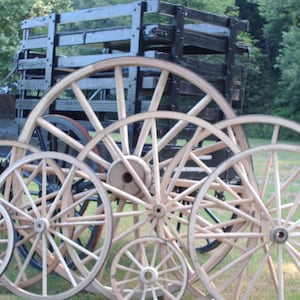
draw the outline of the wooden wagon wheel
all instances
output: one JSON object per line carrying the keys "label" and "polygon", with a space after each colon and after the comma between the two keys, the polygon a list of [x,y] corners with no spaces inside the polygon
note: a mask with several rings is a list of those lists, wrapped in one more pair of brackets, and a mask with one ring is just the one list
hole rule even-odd
{"label": "wooden wagon wheel", "polygon": [[[128,243],[118,251],[112,262],[111,269],[111,282],[114,293],[118,299],[135,299],[138,297],[141,299],[157,299],[157,291],[164,297],[168,299],[181,299],[187,286],[188,278],[188,270],[185,259],[178,247],[168,241],[155,237],[142,237]],[[132,285],[131,293],[126,295],[126,292]],[[173,291],[176,284],[176,292]],[[169,290],[170,285],[172,290]]]}
{"label": "wooden wagon wheel", "polygon": [[[16,243],[16,248],[25,243],[29,253],[25,259],[15,250],[12,262],[8,267],[7,272],[0,278],[4,285],[14,293],[22,298],[37,299],[64,299],[70,297],[83,289],[92,281],[103,265],[110,249],[112,233],[112,215],[110,203],[106,192],[92,170],[87,165],[68,155],[56,152],[40,152],[25,156],[12,164],[0,175],[0,186],[10,190],[9,194],[4,199],[2,203],[8,211],[15,225],[15,229],[23,238]],[[102,226],[102,238],[94,249],[89,249],[77,242],[82,239],[90,232],[89,226]],[[76,207],[93,197],[101,197],[101,205],[95,202],[94,209],[87,211],[78,216]],[[78,181],[78,177],[89,182],[89,188],[78,192],[72,188],[74,179]],[[60,184],[57,190],[47,190],[48,176],[56,177]],[[38,195],[31,192],[35,183],[35,177],[42,178],[42,191]],[[33,255],[39,256],[42,269],[34,268],[29,265]],[[58,281],[52,278],[54,272],[60,274],[59,288],[57,287]],[[81,260],[88,258],[92,265],[81,264]],[[70,259],[73,263],[72,269],[68,266]],[[25,171],[27,176],[22,176]]]}
{"label": "wooden wagon wheel", "polygon": [[[43,116],[43,118],[53,125],[57,130],[61,131],[83,145],[87,144],[91,139],[89,132],[77,121],[67,116],[56,114],[51,114]],[[66,144],[56,136],[47,131],[44,131],[42,127],[37,127],[33,133],[32,142],[42,151],[54,151],[74,156],[77,156],[78,152],[73,148]],[[77,240],[82,245],[84,244],[86,248],[91,249],[97,244],[101,231],[101,226],[94,225],[96,226],[90,226],[90,231],[89,238],[83,241]],[[82,205],[77,207],[77,214],[80,215],[86,210],[88,210],[90,205],[93,207],[96,200],[101,201],[101,199],[92,199],[91,202],[87,200]],[[88,188],[88,182],[79,180],[73,182],[72,189],[79,193],[80,191]],[[54,188],[55,190],[59,186],[59,182],[56,182],[56,179],[49,176],[47,187],[49,189]],[[32,265],[38,268],[42,268],[39,261],[34,259],[34,256],[31,261]],[[24,257],[27,257],[28,252],[25,246],[19,248]],[[92,168],[96,169],[99,167],[91,162],[88,164]],[[41,190],[42,184],[37,178],[38,189]],[[98,153],[98,149],[94,149],[95,153]],[[70,266],[72,266],[72,262],[70,262]]]}
{"label": "wooden wagon wheel", "polygon": [[[264,137],[265,143],[269,144],[274,144],[284,140],[287,136],[300,137],[300,124],[283,118],[265,115],[245,115],[223,120],[213,125],[224,132],[243,150],[243,144],[239,143],[239,139],[243,134],[243,132],[249,132],[253,134],[257,133],[263,133]],[[174,174],[173,170],[181,166],[182,171],[193,161],[198,164],[202,162],[197,163],[197,158],[201,155],[210,154],[203,145],[203,147],[194,149],[190,155],[186,157],[185,162],[182,155],[178,153],[173,159],[164,174],[163,182],[170,182]],[[180,198],[180,194],[184,197],[190,196],[189,197],[194,198],[199,189],[192,188],[193,186],[197,187],[197,181],[195,178],[188,181],[190,182],[184,182],[186,188],[181,193],[180,189],[176,197]],[[203,240],[203,244],[198,246],[197,250],[201,253],[215,249],[221,243],[220,240],[209,239]],[[224,182],[231,185],[235,184],[237,190],[240,184],[240,180],[233,170],[227,170],[222,176]],[[219,223],[219,216],[212,208],[207,208],[203,212],[203,213],[210,216],[211,222]],[[249,180],[255,180],[255,176],[252,173],[252,165],[250,162],[248,172]],[[223,192],[215,190],[215,194],[223,201],[227,201]],[[222,231],[227,232],[232,230],[232,225],[224,226]],[[254,140],[254,145],[251,142],[247,147],[252,147],[258,142]],[[202,132],[202,139],[205,139],[205,133],[205,132]],[[223,155],[223,159],[218,161],[221,162],[227,158]],[[235,214],[233,214],[231,219],[235,218]],[[213,259],[214,263],[219,260]],[[233,153],[228,153],[229,157]],[[243,128],[242,132],[239,128]],[[207,132],[208,136],[211,132]],[[239,135],[235,133],[239,131]]]}
{"label": "wooden wagon wheel", "polygon": [[[191,256],[200,279],[207,288],[207,296],[219,299],[247,299],[251,298],[290,299],[297,298],[296,291],[291,292],[295,283],[300,279],[299,217],[300,203],[299,191],[300,181],[300,147],[295,145],[283,145],[278,143],[260,146],[238,153],[221,164],[207,180],[201,189],[193,206],[189,228],[189,244],[191,251]],[[222,241],[221,247],[230,247],[230,251],[223,262],[216,267],[210,270],[205,269],[207,258],[203,258],[194,250],[201,239],[212,238]],[[198,226],[199,222],[199,212],[206,207],[210,207],[219,210],[225,221],[217,225],[209,223],[204,218],[202,227]],[[221,180],[220,175],[230,169],[234,169],[240,177],[244,191],[243,196]],[[221,228],[229,223],[226,214],[236,214],[236,218],[232,223],[243,222],[244,226],[242,231],[224,233]],[[224,191],[227,197],[226,202],[221,201],[209,191],[217,188]],[[251,159],[253,163],[253,171],[256,178],[256,182],[251,182],[247,175],[247,165]],[[235,207],[243,203],[244,210]],[[210,252],[211,256],[214,257],[214,252]],[[267,281],[268,287],[264,286]]]}
{"label": "wooden wagon wheel", "polygon": [[[101,89],[101,76],[105,77],[107,73],[112,74],[112,79],[115,83],[112,89],[116,94],[110,93],[110,100],[113,98],[115,106],[114,111],[117,112],[117,120],[125,119],[130,115],[137,112],[128,112],[128,102],[136,101],[141,104],[140,110],[151,111],[163,110],[166,101],[166,97],[170,97],[169,92],[170,82],[174,77],[180,78],[182,94],[178,94],[178,102],[184,103],[184,99],[189,96],[184,91],[184,87],[189,86],[189,91],[193,90],[195,94],[193,106],[184,113],[189,116],[200,116],[207,112],[217,108],[219,113],[226,117],[232,117],[236,115],[233,110],[219,92],[208,83],[196,74],[185,68],[176,64],[164,61],[142,57],[125,57],[106,60],[100,62],[81,69],[69,75],[56,84],[39,102],[33,110],[25,124],[18,140],[29,143],[33,134],[34,130],[38,127],[55,136],[65,144],[76,151],[83,150],[84,145],[51,124],[43,116],[52,105],[54,106],[63,98],[66,92],[71,99],[76,99],[72,103],[81,109],[81,119],[84,119],[87,129],[94,135],[101,132],[106,127],[105,123],[100,120],[99,115],[93,110],[93,105],[97,105],[97,102],[89,101],[82,86],[84,86],[84,79],[91,76],[98,82],[99,89]],[[148,104],[144,107],[142,104],[143,99],[131,99],[130,94],[126,95],[128,86],[126,74],[128,73],[129,68],[137,68],[141,69],[143,74],[150,74],[151,80],[157,80],[156,87],[148,92]],[[128,128],[124,126],[120,135],[124,142],[122,152],[129,153],[132,147],[132,143],[136,142],[136,136],[144,135],[134,128]],[[89,160],[99,161],[99,155],[95,153],[91,150],[88,156]],[[160,128],[162,134],[175,124],[170,123]],[[115,171],[120,166],[120,162],[115,155]],[[137,205],[134,209],[139,217],[143,216]],[[141,165],[141,160],[136,161],[132,158],[129,163]],[[101,153],[101,157],[105,159],[105,152],[100,149]],[[173,154],[166,152],[170,159]],[[129,137],[128,132],[136,133]],[[104,141],[104,148],[107,148],[106,143],[111,143]],[[122,210],[122,206],[118,205],[118,209]],[[175,107],[169,107],[170,111]],[[147,177],[148,172],[145,172],[145,176]],[[126,204],[119,201],[121,205]],[[130,177],[124,180],[131,180]],[[143,148],[138,151],[144,151]]]}
{"label": "wooden wagon wheel", "polygon": [[[208,134],[215,139],[210,141],[210,147],[206,149],[208,155],[221,148],[227,148],[234,152],[239,151],[239,147],[225,134],[206,121],[181,113],[176,112],[154,111],[134,115],[118,121],[107,127],[97,134],[86,146],[78,156],[79,160],[91,159],[98,163],[105,172],[97,174],[112,199],[115,234],[114,235],[111,256],[114,252],[113,248],[118,248],[126,242],[142,236],[157,236],[179,245],[188,262],[189,258],[187,243],[187,229],[189,221],[189,215],[194,198],[190,197],[176,199],[176,194],[173,188],[179,181],[189,183],[189,180],[184,178],[186,171],[181,178],[173,177],[164,180],[164,173],[178,153],[184,160],[183,153],[188,156],[194,149],[199,147],[203,132],[205,138]],[[140,128],[140,135],[136,136],[137,141],[133,148],[128,148],[128,137],[124,133],[124,129],[128,130],[135,126]],[[207,164],[204,157],[202,164],[198,169],[203,179],[196,182],[198,190],[212,170]],[[102,293],[108,297],[113,296],[110,288],[103,282],[101,273],[98,284],[94,280],[93,285]],[[193,269],[189,268],[190,275],[188,289],[196,298],[200,293],[196,287],[197,277],[193,277]],[[106,153],[106,157],[97,156],[92,152],[96,145],[101,147],[101,153]],[[161,125],[171,120],[173,127],[161,133]],[[181,223],[181,231],[177,230],[177,225]],[[188,139],[184,139],[184,136],[188,130]],[[178,139],[174,145],[174,138]]]}
{"label": "wooden wagon wheel", "polygon": [[9,214],[5,208],[1,203],[3,199],[0,199],[0,247],[1,251],[0,258],[0,275],[1,277],[6,270],[11,260],[13,253],[15,245],[15,231],[13,223]]}

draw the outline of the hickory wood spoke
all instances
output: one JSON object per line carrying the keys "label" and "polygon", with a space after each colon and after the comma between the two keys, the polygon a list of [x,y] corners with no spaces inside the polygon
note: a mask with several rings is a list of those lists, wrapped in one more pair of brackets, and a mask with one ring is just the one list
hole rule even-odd
{"label": "hickory wood spoke", "polygon": [[[275,247],[275,244],[271,244],[271,245],[267,252],[265,252],[265,254],[263,258],[262,258],[258,267],[249,284],[248,285],[247,289],[243,298],[244,299],[248,299],[251,293],[255,288],[255,284],[259,278],[259,277],[262,273],[264,268],[271,256],[271,254]],[[261,245],[258,246],[263,247],[266,245],[266,242]]]}
{"label": "hickory wood spoke", "polygon": [[[48,285],[47,268],[48,263],[47,258],[47,252],[48,248],[47,241],[45,234],[43,234],[41,235],[42,241],[42,294],[43,296],[47,296],[48,292]],[[51,242],[50,243],[51,245]]]}
{"label": "hickory wood spoke", "polygon": [[205,199],[208,201],[210,201],[216,204],[217,207],[220,208],[224,209],[226,211],[232,212],[232,214],[235,214],[243,218],[244,218],[245,221],[248,221],[259,226],[263,226],[262,221],[252,216],[247,212],[245,212],[236,207],[232,205],[230,200],[228,201],[221,201],[218,198],[208,194],[207,193]]}
{"label": "hickory wood spoke", "polygon": [[[120,241],[126,237],[131,233],[132,233],[136,232],[139,228],[146,224],[151,224],[151,226],[149,226],[148,230],[149,232],[151,227],[151,231],[154,231],[155,225],[154,226],[151,222],[152,217],[148,217],[143,220],[140,221],[132,226],[128,229],[117,235],[113,237],[112,242],[115,243],[119,241]],[[155,223],[154,221],[153,223]]]}
{"label": "hickory wood spoke", "polygon": [[112,193],[122,199],[125,199],[133,203],[139,204],[146,208],[150,210],[152,207],[152,205],[156,203],[152,198],[149,204],[145,201],[120,189],[113,186],[104,182],[102,183],[106,190]]}
{"label": "hickory wood spoke", "polygon": [[47,184],[43,184],[44,183],[46,183],[48,179],[47,174],[47,169],[45,165],[43,165],[42,173],[42,185],[41,202],[41,212],[42,216],[46,216],[47,212]]}
{"label": "hickory wood spoke", "polygon": [[168,187],[166,190],[167,193],[169,193],[173,190],[174,190],[176,182],[181,174],[184,167],[190,156],[190,152],[191,152],[195,144],[195,140],[197,136],[198,135],[199,135],[203,128],[197,127],[192,137],[182,149],[180,149],[180,153],[184,154],[179,156],[181,156],[181,160],[180,160],[178,165],[175,169],[175,171],[171,179]]}
{"label": "hickory wood spoke", "polygon": [[[227,145],[223,142],[217,142],[216,144],[205,146],[192,151],[191,152],[187,151],[186,154],[188,153],[190,158],[197,164],[201,167],[203,167],[206,172],[211,173],[211,170],[200,160],[201,156],[209,154],[222,149]],[[171,189],[166,187],[169,183],[169,177],[170,179],[175,168],[176,168],[177,160],[171,158],[167,160],[162,164],[161,163],[161,168],[165,166],[166,163],[170,164],[167,169],[164,173],[164,176],[162,182],[162,188],[170,191]],[[201,184],[205,179],[196,182],[192,180],[176,178],[176,186],[190,188],[189,194],[191,193],[199,188]],[[176,157],[181,159],[182,152],[185,153],[185,145],[179,152]],[[194,187],[194,191],[193,189],[192,185]],[[179,171],[181,170],[179,167]]]}
{"label": "hickory wood spoke", "polygon": [[[38,125],[44,129],[48,132],[62,141],[64,141],[67,145],[76,150],[79,152],[83,150],[85,146],[67,134],[57,127],[52,124],[52,123],[48,121],[43,118],[40,117],[36,119],[37,126]],[[87,157],[93,160],[99,164],[107,168],[109,167],[110,163],[105,160],[100,156],[92,151],[90,151]]]}
{"label": "hickory wood spoke", "polygon": [[[164,147],[177,136],[179,132],[183,130],[184,128],[188,123],[187,121],[181,120],[182,121],[177,121],[177,123],[169,129],[167,133],[164,136],[159,142],[159,150],[160,150]],[[191,116],[195,116],[210,103],[212,99],[211,96],[207,95],[200,100],[186,115]],[[152,151],[149,151],[144,157],[144,158],[147,162],[150,158],[151,160],[152,152]],[[209,131],[206,131],[207,135],[209,135]]]}
{"label": "hickory wood spoke", "polygon": [[[83,253],[87,255],[89,259],[93,259],[96,261],[99,257],[97,254],[89,250],[83,246],[81,246],[78,242],[74,241],[77,237],[73,237],[73,234],[72,237],[74,239],[71,239],[67,237],[59,232],[54,230],[50,230],[49,233],[51,233],[51,239],[52,238],[53,238],[52,236],[55,236],[62,240],[66,245],[67,247],[70,246],[80,251],[80,253]],[[57,247],[57,251],[60,252],[58,248]],[[87,258],[84,259],[87,260]],[[99,253],[99,248],[98,251]]]}
{"label": "hickory wood spoke", "polygon": [[[97,133],[103,130],[103,127],[97,116],[88,102],[88,101],[83,93],[76,83],[72,83],[72,87],[73,91],[82,107],[88,118]],[[110,152],[114,159],[118,158],[117,157],[116,150],[118,147],[113,139],[109,136],[105,136],[103,140],[103,142],[110,151]]]}
{"label": "hickory wood spoke", "polygon": [[[226,278],[226,274],[224,277],[224,273],[225,274],[232,268],[240,266],[244,261],[248,259],[264,245],[265,244],[260,244],[262,245],[256,245],[255,247],[248,249],[234,260],[222,268],[215,272],[211,275],[209,275],[210,280],[213,281],[218,278]],[[262,265],[262,264],[261,263],[259,269],[264,267]],[[264,256],[267,257],[269,256],[269,253],[268,253]],[[264,242],[267,243],[267,242],[268,241]],[[222,290],[224,289],[222,288],[221,288]]]}
{"label": "hickory wood spoke", "polygon": [[54,200],[53,201],[51,206],[47,214],[47,218],[50,219],[55,213],[56,208],[60,206],[59,203],[61,200],[65,198],[64,195],[67,189],[67,191],[71,191],[71,188],[75,172],[76,172],[76,167],[74,166],[72,166],[69,173],[68,173],[57,194]]}
{"label": "hickory wood spoke", "polygon": [[153,173],[155,189],[155,193],[156,201],[158,202],[162,202],[161,192],[160,187],[160,178],[159,159],[158,154],[159,154],[158,150],[157,135],[157,129],[155,119],[149,119],[149,120],[151,123],[152,146],[153,152]]}
{"label": "hickory wood spoke", "polygon": [[279,133],[280,129],[280,125],[276,124],[277,125],[274,125],[271,141],[271,144],[275,144],[278,140]]}
{"label": "hickory wood spoke", "polygon": [[280,175],[279,164],[278,159],[277,152],[273,152],[273,156],[272,154],[273,160],[272,158],[274,169],[274,177],[275,195],[275,199],[277,214],[276,213],[277,221],[277,225],[281,225],[281,220],[282,216],[281,211],[281,203],[280,182]]}
{"label": "hickory wood spoke", "polygon": [[[261,209],[265,216],[266,217],[267,217],[271,220],[272,218],[269,211],[268,210],[265,206],[263,202],[263,200],[257,192],[257,188],[254,187],[252,182],[249,181],[250,178],[245,174],[244,169],[243,167],[241,172],[241,168],[237,167],[235,169],[237,172],[241,180],[241,181],[245,187],[246,190],[253,196],[253,200],[257,206]],[[239,166],[241,162],[238,162]],[[237,166],[237,164],[234,165]]]}
{"label": "hickory wood spoke", "polygon": [[[76,280],[73,276],[70,269],[67,264],[64,257],[63,256],[55,241],[49,232],[48,234],[47,232],[47,238],[51,245],[60,263],[63,267],[67,275],[69,280],[74,288],[77,284]],[[45,276],[46,278],[48,277],[46,276]],[[47,268],[46,269],[47,271]]]}
{"label": "hickory wood spoke", "polygon": [[37,234],[34,238],[34,240],[35,241],[31,242],[31,246],[30,250],[27,255],[25,260],[22,262],[20,262],[18,270],[18,275],[15,280],[14,282],[17,286],[21,281],[21,277],[26,274],[26,269],[29,267],[31,259],[32,259],[34,255],[37,248],[38,243],[39,243],[41,238],[41,234]]}
{"label": "hickory wood spoke", "polygon": [[[290,242],[286,243],[286,249],[291,258],[298,270],[299,272],[300,270],[300,252],[293,246],[293,242]],[[296,245],[299,249],[300,245]]]}
{"label": "hickory wood spoke", "polygon": [[[236,243],[235,239],[225,239],[222,234],[222,239],[223,247],[224,249],[224,245],[226,245],[226,249],[230,250],[231,249],[237,249],[243,252],[247,251],[246,247],[237,243]],[[201,231],[204,232],[208,235],[204,236],[203,234],[205,240],[207,240],[211,239],[212,235],[211,231],[208,230],[204,228],[199,228],[201,229],[197,231]],[[211,258],[211,263],[215,264],[214,263],[214,258]],[[198,233],[195,233],[194,236],[195,238],[198,237]],[[211,269],[211,267],[206,263],[208,269]],[[198,217],[197,222],[198,220],[197,224],[200,223],[198,224],[202,223],[198,221],[199,219]],[[242,226],[242,229],[247,226],[245,225],[246,226]],[[222,232],[224,232],[223,230]],[[227,252],[226,250],[225,252]]]}
{"label": "hickory wood spoke", "polygon": [[[299,167],[290,174],[288,178],[286,178],[284,182],[281,182],[280,193],[283,193],[289,185],[293,183],[300,175],[300,167]],[[276,195],[273,193],[270,197],[269,199],[266,199],[265,204],[266,207],[271,207],[269,206],[273,204]],[[299,201],[294,201],[292,206],[299,205]],[[289,217],[288,216],[286,219],[287,223],[289,219]],[[282,205],[283,208],[287,207],[285,206],[287,205]],[[270,209],[271,214],[273,212],[271,208]],[[288,209],[291,206],[287,206]],[[290,217],[290,214],[289,215]]]}
{"label": "hickory wood spoke", "polygon": [[[23,192],[25,192],[25,193],[30,204],[29,204],[36,216],[37,217],[41,217],[40,212],[35,203],[35,200],[33,199],[31,194],[29,190],[28,191],[28,186],[25,184],[23,176],[21,175],[19,170],[15,170],[14,174],[15,174],[21,186]],[[20,196],[19,194],[18,197]]]}
{"label": "hickory wood spoke", "polygon": [[[122,71],[121,67],[115,67],[115,75],[116,95],[118,118],[120,120],[126,118],[127,113],[126,106],[125,95],[124,91],[123,78]],[[128,129],[127,125],[125,125],[120,128],[120,132],[122,151],[124,154],[129,155],[130,153],[129,146],[128,133]]]}
{"label": "hickory wood spoke", "polygon": [[[10,185],[11,188],[10,191],[11,192],[12,187],[14,191],[13,197],[12,199],[8,198],[4,198],[6,199],[10,199],[9,202],[14,203],[18,202],[21,196],[22,197],[21,193],[25,192],[24,191],[28,194],[28,189],[21,174],[19,172],[21,171],[17,170],[9,176],[10,181],[12,185],[13,186]],[[27,186],[31,182],[34,177],[39,171],[41,169],[42,165],[40,164],[35,170],[34,174],[32,174],[28,179],[28,181]],[[16,184],[13,183],[13,178],[18,180],[17,181],[22,185],[17,189],[19,190],[15,190],[16,188]],[[20,201],[22,202],[18,204],[20,205],[24,201]],[[30,197],[31,199],[31,194]]]}
{"label": "hickory wood spoke", "polygon": [[[64,216],[66,214],[72,211],[79,205],[85,201],[88,201],[91,196],[96,195],[96,188],[93,188],[93,189],[83,192],[78,193],[74,195],[73,196],[72,203],[69,203],[67,207],[63,208],[61,207],[59,212],[57,212],[53,217],[52,215],[52,220],[58,220]],[[102,206],[98,206],[96,210],[93,211],[94,214],[98,212],[98,211],[101,212]],[[84,216],[80,216],[81,218],[82,217]],[[77,216],[76,217],[80,218]]]}
{"label": "hickory wood spoke", "polygon": [[[150,102],[150,104],[148,108],[148,111],[156,111],[158,108],[161,99],[168,79],[169,73],[169,71],[163,70],[162,69],[158,82],[156,86]],[[145,120],[140,131],[138,141],[134,151],[134,155],[139,156],[143,155],[142,154],[143,146],[145,145],[150,129],[151,125],[149,120]]]}

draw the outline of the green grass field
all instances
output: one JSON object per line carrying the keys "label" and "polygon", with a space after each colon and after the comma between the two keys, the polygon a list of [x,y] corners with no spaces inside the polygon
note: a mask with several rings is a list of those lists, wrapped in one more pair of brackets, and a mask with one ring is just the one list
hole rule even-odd
{"label": "green grass field", "polygon": [[[285,280],[288,280],[289,291],[285,294],[286,300],[300,299],[299,274],[298,270],[292,265],[291,266],[288,261],[284,266]],[[277,297],[273,293],[269,287],[271,283],[269,281],[269,277],[264,273],[268,271],[262,271],[261,283],[259,286],[251,296],[251,299],[274,299]],[[72,299],[77,300],[85,300],[104,299],[108,299],[102,295],[90,293],[83,291],[77,295],[72,297]],[[287,156],[280,157],[280,162],[283,166],[286,162],[289,165],[300,165],[300,160],[299,155],[289,155]],[[23,299],[9,293],[4,286],[0,286],[0,300],[12,299]],[[262,257],[258,256],[253,260],[251,262],[253,269],[257,268],[260,264],[263,258],[263,254]],[[289,191],[292,198],[297,192],[299,197],[299,186],[293,186]],[[265,154],[263,154],[260,159],[256,161],[256,170],[260,170],[261,162],[263,162],[266,158]],[[51,276],[51,281],[53,282],[53,286],[57,286],[59,292],[59,278],[56,276]],[[264,140],[252,139],[250,144],[253,146],[264,144]],[[109,285],[109,270],[106,270],[105,280]],[[191,299],[191,294],[187,292],[183,299],[186,300]],[[124,224],[124,227],[132,225],[130,224]],[[226,259],[220,264],[226,264]],[[289,168],[284,171],[288,174]],[[116,249],[112,249],[112,252],[116,252]],[[299,220],[300,218],[300,211],[299,213]],[[299,256],[297,260],[300,260]],[[260,171],[263,172],[263,169]]]}

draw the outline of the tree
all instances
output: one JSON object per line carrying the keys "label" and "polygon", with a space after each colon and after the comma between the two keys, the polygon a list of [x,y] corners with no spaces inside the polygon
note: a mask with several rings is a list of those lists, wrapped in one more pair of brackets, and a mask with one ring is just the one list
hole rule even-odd
{"label": "tree", "polygon": [[[300,69],[299,63],[300,55],[300,36],[299,32],[300,28],[300,2],[296,0],[277,1],[273,0],[259,0],[260,13],[265,19],[263,35],[266,41],[266,54],[269,58],[270,70],[269,75],[276,79],[268,88],[276,91],[272,103],[273,109],[273,113],[282,116],[299,121],[300,119],[300,109],[299,94],[300,82],[299,83]],[[274,82],[277,82],[277,86],[274,90]]]}
{"label": "tree", "polygon": [[281,73],[279,85],[280,89],[275,103],[276,113],[284,117],[290,118],[300,122],[300,79],[300,68],[299,64],[300,58],[300,27],[295,25],[289,28],[288,32],[283,32],[282,42],[279,56],[278,57],[278,67]]}
{"label": "tree", "polygon": [[60,11],[70,9],[71,0],[28,0],[24,1],[14,0],[6,0],[4,1],[0,1],[0,56],[1,60],[0,67],[0,81],[4,80],[6,75],[12,70],[14,62],[14,56],[19,51],[20,35],[21,32],[20,27],[22,20],[42,15],[48,14],[53,11]]}

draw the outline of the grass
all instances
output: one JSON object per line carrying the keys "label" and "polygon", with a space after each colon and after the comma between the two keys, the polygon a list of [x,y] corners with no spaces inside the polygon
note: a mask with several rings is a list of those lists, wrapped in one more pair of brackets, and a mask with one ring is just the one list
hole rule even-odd
{"label": "grass", "polygon": [[[285,295],[287,299],[300,299],[299,276],[299,272],[295,269],[294,264],[291,264],[288,260],[285,262],[284,269],[285,278],[292,284],[288,284],[290,288]],[[251,299],[275,299],[276,295],[271,294],[271,292],[269,288],[270,284],[268,275],[265,269],[262,274],[260,287],[251,295]],[[77,300],[81,300],[108,299],[101,295],[82,291],[77,295],[72,297],[72,299]],[[283,163],[289,162],[295,165],[300,165],[299,155],[292,156],[288,155],[280,158]],[[7,291],[4,287],[0,287],[0,300],[13,299],[21,299],[7,292]],[[263,253],[262,253],[251,261],[251,265],[248,266],[254,270],[259,266],[263,258]],[[269,141],[267,141],[256,139],[251,139],[251,146],[269,143]],[[257,166],[262,166],[266,158],[263,154],[256,162]],[[289,192],[293,195],[299,191],[299,186],[295,184]],[[112,250],[110,257],[111,260],[114,252],[116,253],[120,245],[116,244]],[[58,290],[59,288],[57,277],[54,277],[50,280],[53,280],[53,285],[56,285]],[[106,283],[109,284],[109,271],[107,268],[105,276]],[[220,267],[225,264],[226,264],[226,260],[230,260],[230,257],[226,257],[218,267]],[[192,296],[188,293],[182,298],[185,300],[191,299]],[[133,224],[124,224],[125,228],[132,225]],[[289,169],[284,170],[288,175]],[[112,264],[108,261],[108,265]],[[263,168],[260,169],[262,173]],[[209,253],[204,255],[211,255]]]}

